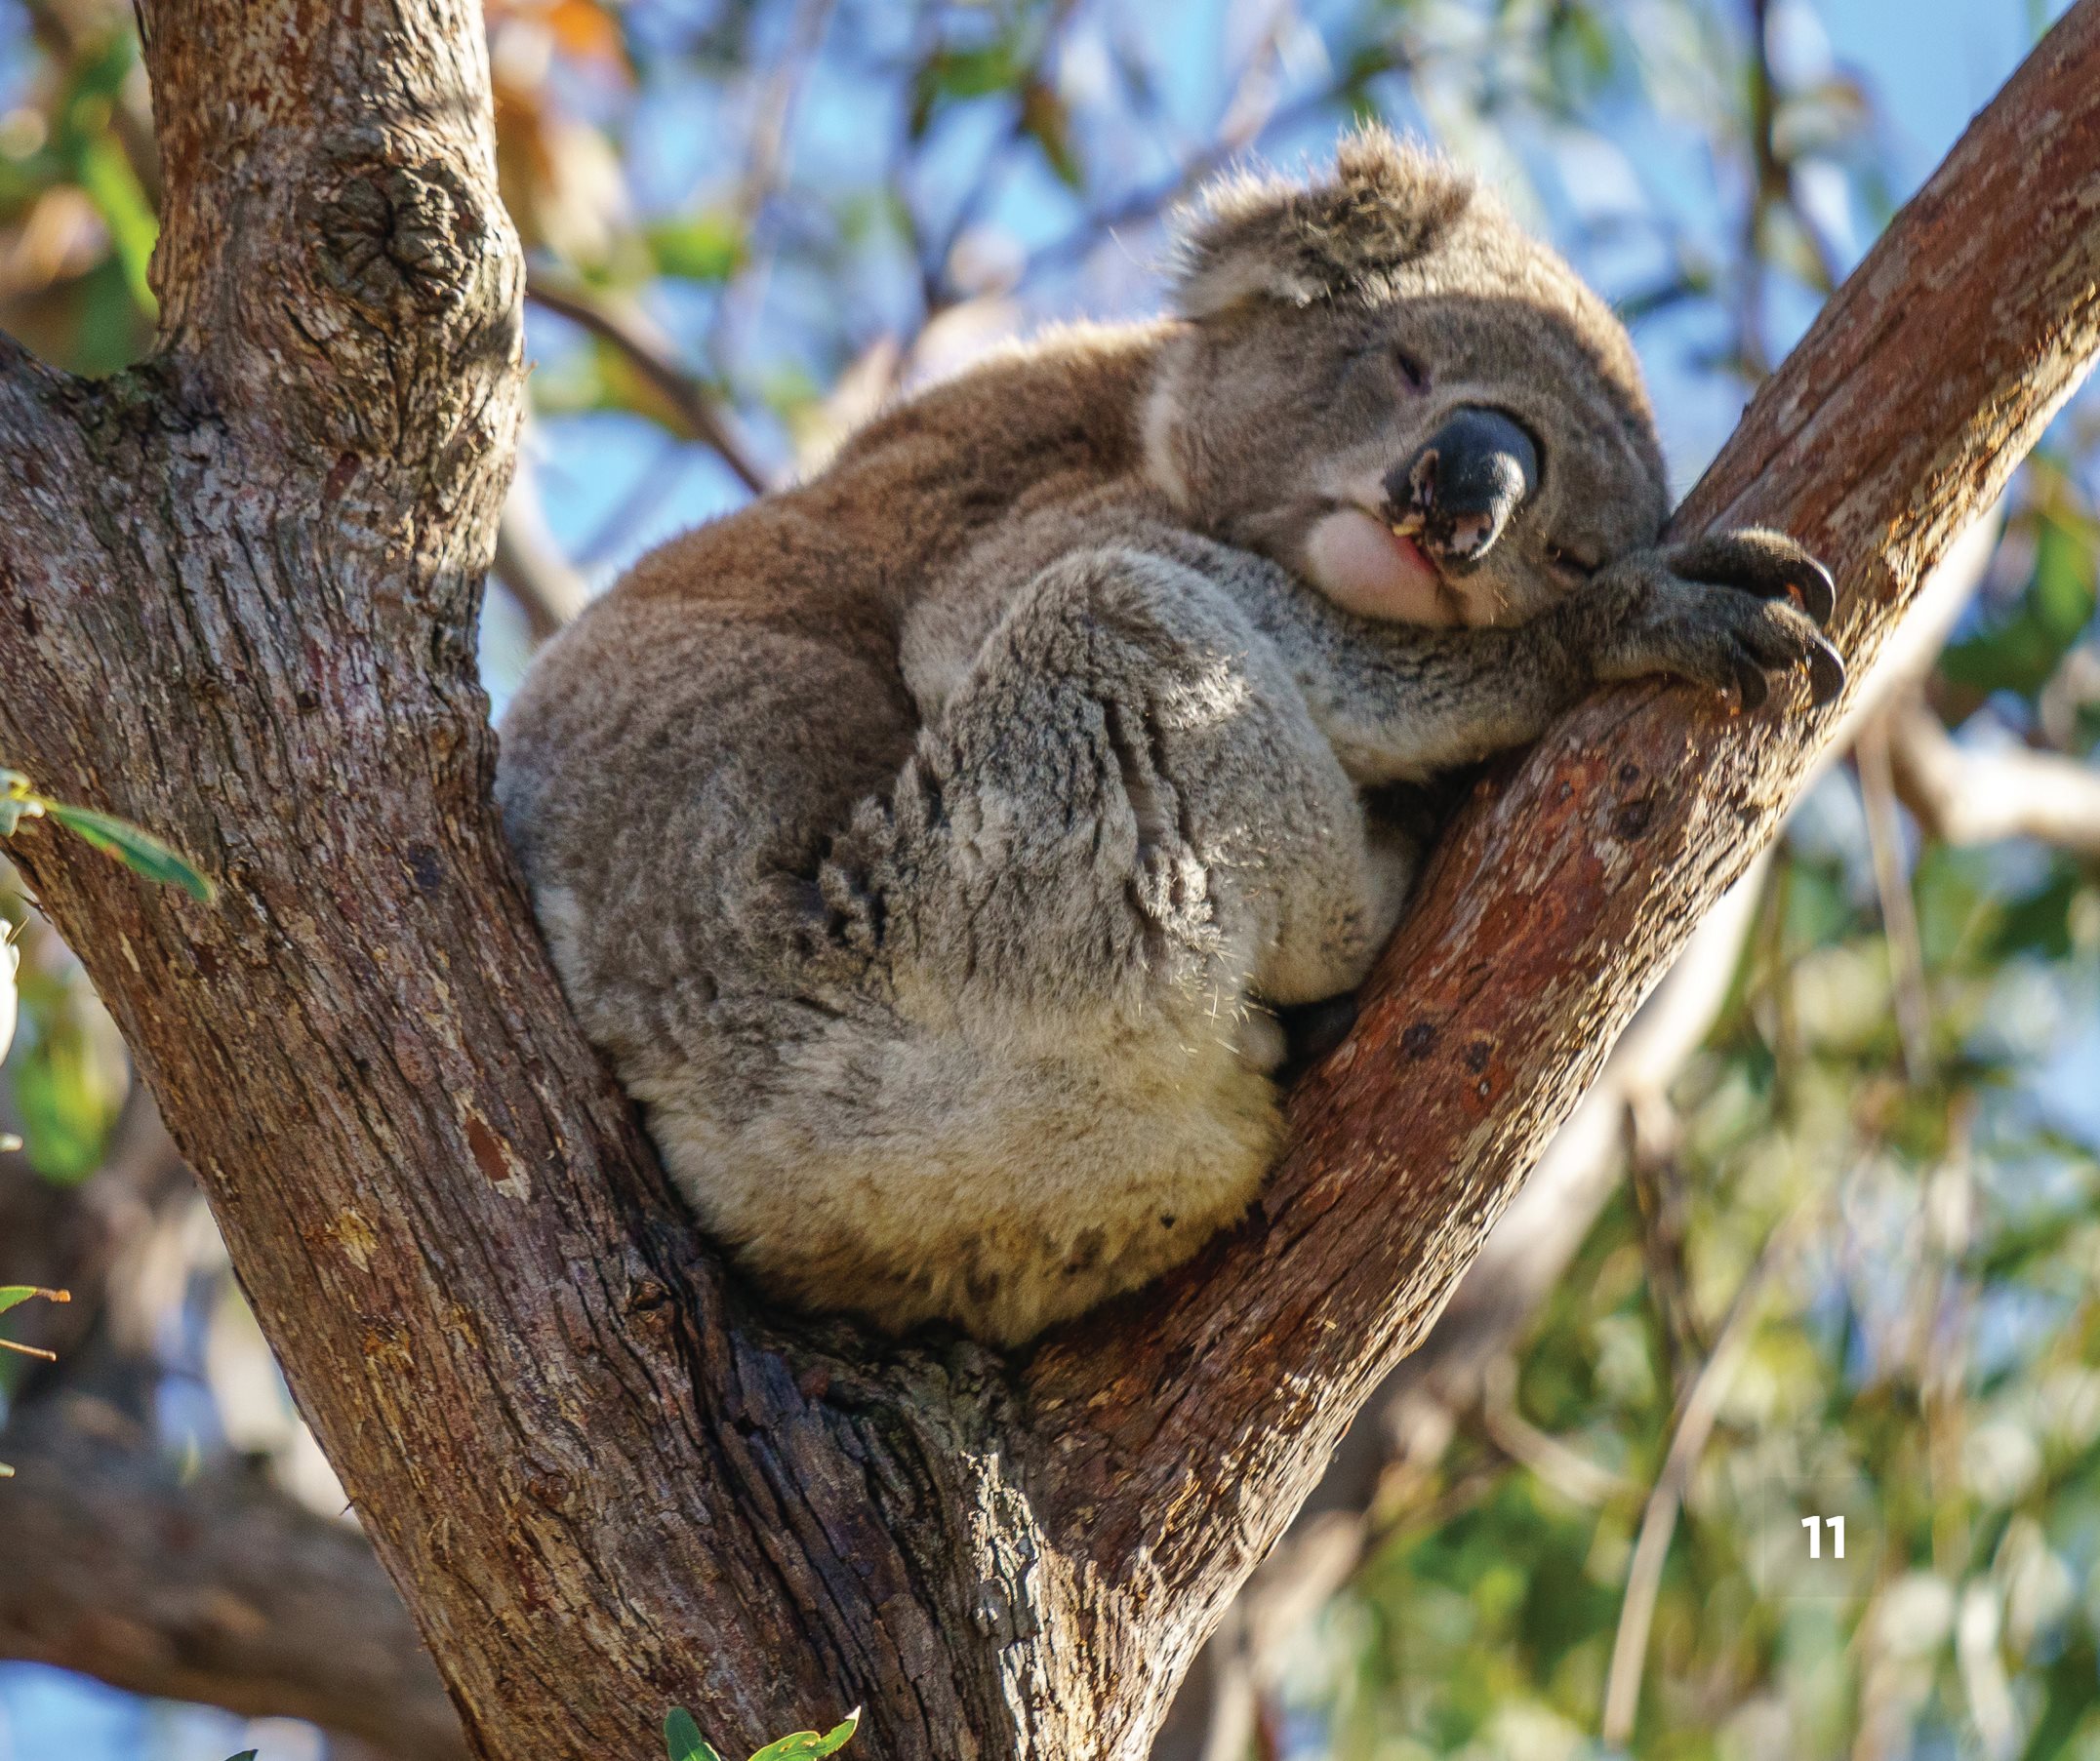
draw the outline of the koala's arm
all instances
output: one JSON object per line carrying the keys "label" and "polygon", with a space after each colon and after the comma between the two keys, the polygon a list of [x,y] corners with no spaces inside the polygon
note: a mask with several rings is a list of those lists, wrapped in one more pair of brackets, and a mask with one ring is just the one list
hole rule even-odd
{"label": "koala's arm", "polygon": [[1818,631],[1835,605],[1831,578],[1803,548],[1778,534],[1745,531],[1626,556],[1530,623],[1508,627],[1438,629],[1364,620],[1269,571],[1235,571],[1233,584],[1251,620],[1271,638],[1293,670],[1313,717],[1351,777],[1362,784],[1418,780],[1529,741],[1595,683],[1665,672],[1736,692],[1747,708],[1765,700],[1765,673],[1805,665],[1818,705],[1835,697],[1845,682],[1841,660]]}

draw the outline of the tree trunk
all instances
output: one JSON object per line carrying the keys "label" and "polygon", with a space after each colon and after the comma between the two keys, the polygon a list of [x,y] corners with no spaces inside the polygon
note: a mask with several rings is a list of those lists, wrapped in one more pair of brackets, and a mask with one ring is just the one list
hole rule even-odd
{"label": "tree trunk", "polygon": [[[39,824],[15,840],[25,871],[115,1015],[200,1181],[294,1390],[433,1651],[478,1755],[501,1761],[634,1754],[668,1703],[688,1703],[725,1752],[866,1703],[863,1749],[887,1761],[1137,1755],[1215,1614],[1301,1499],[1350,1416],[1424,1327],[1641,994],[1788,803],[1831,721],[1773,710],[1735,722],[1700,692],[1643,684],[1593,700],[1470,805],[1369,992],[1358,1031],[1293,1098],[1294,1145],[1255,1219],[1181,1273],[1009,1360],[966,1343],[898,1346],[766,1315],[698,1239],[560,998],[487,801],[492,750],[471,639],[517,418],[519,258],[495,193],[480,23],[464,0],[335,8],[153,0],[141,14],[166,177],[159,352],[144,366],[94,385],[60,379],[13,351],[0,366],[0,753],[51,789],[135,818],[203,860],[222,884],[211,906],[152,890]],[[1839,646],[1868,660],[1942,545],[2001,483],[2100,340],[2100,0],[2080,0],[1903,217],[1755,406],[1679,524],[1763,519],[1818,546],[1843,582]]]}

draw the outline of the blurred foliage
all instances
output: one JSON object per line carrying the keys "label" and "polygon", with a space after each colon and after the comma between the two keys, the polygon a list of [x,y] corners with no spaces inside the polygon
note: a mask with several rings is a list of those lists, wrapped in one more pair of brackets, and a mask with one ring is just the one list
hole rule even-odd
{"label": "blurred foliage", "polygon": [[[1891,1014],[1889,957],[1861,855],[1800,846],[1784,856],[1741,995],[1676,1089],[1678,1141],[1667,1177],[1684,1211],[1675,1252],[1698,1315],[1718,1316],[1768,1234],[1803,1200],[1826,1196],[1822,1220],[1771,1297],[1732,1376],[1664,1576],[1643,1686],[1636,1752],[1655,1756],[2100,1754],[2100,1170],[2091,1133],[2062,1119],[2048,1065],[2085,1034],[2079,1083],[2090,1093],[2100,1013],[2100,884],[2064,861],[1927,848],[1914,876],[1935,1025],[1929,1081],[1908,1082]],[[1600,1220],[1520,1352],[1515,1399],[1524,1419],[1604,1471],[1621,1490],[1597,1505],[1545,1455],[1519,1463],[1476,1422],[1428,1482],[1399,1490],[1382,1546],[1306,1650],[1298,1690],[1347,1756],[1587,1754],[1644,1501],[1670,1441],[1684,1370],[1706,1341],[1674,1340],[1646,1277],[1640,1211],[1624,1196]],[[1805,1581],[1801,1515],[1846,1512],[1853,1569],[1838,1594]]]}
{"label": "blurred foliage", "polygon": [[[1259,1754],[1372,1761],[1592,1753],[1642,1510],[1721,1318],[1782,1221],[1815,1206],[1756,1302],[1661,1577],[1632,1748],[1647,1757],[2100,1756],[2100,889],[2092,872],[2033,847],[1961,852],[1912,839],[1917,948],[1886,936],[1854,781],[1838,775],[1793,824],[1724,1019],[1676,1089],[1669,1238],[1627,1197],[1605,1212],[1506,1377],[1508,1412],[1474,1412],[1433,1473],[1383,1489],[1369,1563],[1297,1644],[1257,1727]],[[1680,487],[1886,220],[1902,186],[1878,95],[1837,55],[1818,0],[492,0],[487,9],[502,183],[538,285],[598,305],[629,342],[530,306],[535,478],[562,547],[596,580],[671,526],[735,505],[747,492],[663,391],[661,369],[687,376],[764,474],[803,470],[875,406],[1043,320],[1154,310],[1165,212],[1248,148],[1288,165],[1365,113],[1432,135],[1484,173],[1620,306],[1643,350]],[[30,0],[0,22],[0,326],[76,372],[116,372],[149,348],[155,162],[130,12],[112,0]],[[1931,683],[1931,703],[1963,740],[2014,741],[2090,763],[2099,740],[2100,399],[2071,408],[2014,485],[1990,576]],[[44,1178],[77,1181],[99,1165],[130,1081],[120,1045],[70,958],[12,895],[0,899],[20,935],[20,1022],[0,1085],[0,1116]],[[303,1462],[317,1502],[342,1503],[281,1397],[246,1396],[267,1360],[221,1262],[187,1324],[206,1343],[168,1378],[177,1433]],[[1845,1511],[1849,1574],[1828,1594],[1801,1576],[1799,1515]],[[1907,1069],[1890,997],[1909,961],[1920,964],[1931,1028],[1926,1068]],[[523,657],[517,640],[488,655],[499,696]],[[1685,1300],[1656,1300],[1658,1266]]]}
{"label": "blurred foliage", "polygon": [[86,1180],[101,1164],[130,1086],[129,1064],[115,1027],[84,980],[76,962],[40,922],[25,932],[22,964],[16,976],[19,1004],[18,1033],[6,1066],[15,1124],[31,1169],[44,1178],[64,1185]]}

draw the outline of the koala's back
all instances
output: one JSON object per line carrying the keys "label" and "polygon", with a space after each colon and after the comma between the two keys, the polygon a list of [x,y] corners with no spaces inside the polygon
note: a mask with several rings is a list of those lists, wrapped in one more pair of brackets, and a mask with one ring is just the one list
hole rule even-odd
{"label": "koala's back", "polygon": [[[647,1113],[670,1168],[708,1221],[792,1296],[907,1320],[958,1309],[952,1291],[897,1289],[866,1262],[868,1242],[923,1235],[930,1212],[981,1218],[987,1261],[1004,1258],[996,1197],[1054,1150],[1062,1119],[1094,1126],[1108,1109],[1156,1114],[1160,1097],[1080,1093],[1102,1060],[1089,1054],[1019,1094],[966,1056],[903,1044],[869,926],[849,921],[868,901],[826,897],[823,877],[859,806],[887,797],[919,728],[899,660],[905,617],[933,579],[995,523],[1097,491],[1135,470],[1139,410],[1152,332],[1080,332],[994,361],[876,420],[815,480],[674,540],[645,558],[543,654],[503,725],[499,798],[559,972],[584,1024]],[[1191,1153],[1219,1162],[1260,1160],[1272,1125],[1265,1093],[1220,1110],[1235,1145],[1208,1141]],[[933,1113],[979,1120],[966,1134],[968,1166],[943,1166]],[[882,1092],[897,1104],[842,1156],[839,1139]],[[932,1278],[979,1279],[968,1254]],[[1110,1289],[1136,1278],[1105,1270]]]}

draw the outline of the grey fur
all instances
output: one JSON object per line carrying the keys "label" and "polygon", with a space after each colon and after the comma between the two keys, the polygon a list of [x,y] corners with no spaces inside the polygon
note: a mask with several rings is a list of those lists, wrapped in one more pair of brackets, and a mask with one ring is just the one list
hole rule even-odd
{"label": "grey fur", "polygon": [[[656,551],[546,651],[505,721],[499,794],[562,979],[705,1222],[776,1293],[804,1305],[855,1309],[895,1330],[937,1316],[1007,1343],[1156,1275],[1241,1213],[1275,1152],[1278,1036],[1270,1009],[1351,990],[1397,921],[1417,853],[1365,811],[1363,790],[1436,774],[1533,738],[1593,681],[1665,669],[1739,690],[1818,654],[1819,636],[1783,591],[1821,574],[1788,540],[1742,534],[1682,552],[1648,550],[1665,509],[1659,456],[1628,341],[1595,298],[1456,174],[1374,132],[1353,140],[1324,182],[1233,184],[1187,223],[1181,320],[1047,337],[886,414],[850,441],[822,476]],[[1541,483],[1479,564],[1454,580],[1411,571],[1373,516],[1372,486],[1462,404],[1506,411],[1540,444]]]}

